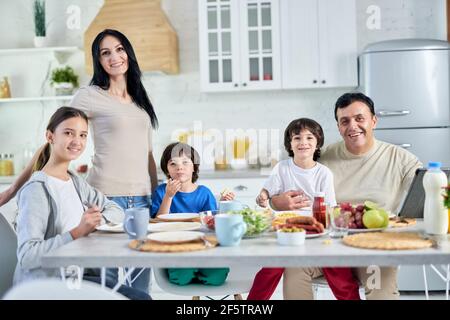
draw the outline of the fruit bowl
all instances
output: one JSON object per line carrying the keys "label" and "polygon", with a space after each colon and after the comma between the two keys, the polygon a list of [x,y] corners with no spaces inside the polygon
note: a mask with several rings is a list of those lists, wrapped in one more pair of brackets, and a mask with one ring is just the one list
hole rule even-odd
{"label": "fruit bowl", "polygon": [[337,228],[344,228],[350,230],[356,230],[361,231],[366,230],[370,231],[381,230],[389,226],[389,215],[387,211],[379,207],[377,204],[370,201],[365,201],[364,204],[353,205],[349,203],[342,203],[338,206],[332,209],[330,220],[333,226]]}

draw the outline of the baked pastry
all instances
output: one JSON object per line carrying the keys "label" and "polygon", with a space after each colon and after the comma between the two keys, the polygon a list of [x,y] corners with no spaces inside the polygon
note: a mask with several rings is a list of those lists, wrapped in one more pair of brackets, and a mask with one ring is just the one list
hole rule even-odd
{"label": "baked pastry", "polygon": [[361,248],[385,250],[398,250],[419,249],[432,247],[434,243],[429,239],[424,239],[419,233],[403,232],[372,232],[368,233],[362,233],[350,235],[343,238],[344,244],[355,247]]}

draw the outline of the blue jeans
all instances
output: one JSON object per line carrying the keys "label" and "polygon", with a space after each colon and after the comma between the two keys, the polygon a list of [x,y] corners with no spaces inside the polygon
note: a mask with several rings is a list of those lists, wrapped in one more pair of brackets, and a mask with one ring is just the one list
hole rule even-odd
{"label": "blue jeans", "polygon": [[[135,207],[136,208],[144,207],[145,208],[151,208],[151,199],[150,195],[146,196],[121,196],[107,197],[111,200],[117,204],[124,210]],[[131,285],[132,288],[137,289],[149,294],[150,276],[151,268],[145,268],[144,270],[140,269],[135,269],[131,276],[131,280],[135,279]],[[115,268],[113,269],[110,268],[106,270],[107,278],[114,279],[117,283],[118,279],[118,269]],[[149,217],[150,220],[150,214]]]}

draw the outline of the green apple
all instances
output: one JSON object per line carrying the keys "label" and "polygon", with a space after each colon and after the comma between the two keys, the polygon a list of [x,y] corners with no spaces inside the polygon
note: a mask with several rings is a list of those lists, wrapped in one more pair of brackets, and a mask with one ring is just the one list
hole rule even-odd
{"label": "green apple", "polygon": [[379,208],[381,209],[378,209],[379,212],[382,216],[384,220],[383,225],[382,224],[381,228],[387,228],[389,224],[389,215],[387,211],[386,210]]}
{"label": "green apple", "polygon": [[374,209],[373,209],[365,211],[363,218],[362,218],[364,226],[369,229],[378,228],[384,227],[383,226],[385,221],[383,214],[379,212],[381,211]]}

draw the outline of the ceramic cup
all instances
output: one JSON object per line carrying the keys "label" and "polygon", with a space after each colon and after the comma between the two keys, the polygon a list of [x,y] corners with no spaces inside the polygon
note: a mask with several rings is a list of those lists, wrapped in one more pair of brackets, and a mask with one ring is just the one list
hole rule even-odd
{"label": "ceramic cup", "polygon": [[149,221],[149,208],[130,208],[125,210],[125,217],[123,225],[125,231],[129,236],[130,239],[144,239],[146,238]]}
{"label": "ceramic cup", "polygon": [[238,246],[242,237],[247,230],[246,224],[243,220],[242,215],[234,214],[228,214],[220,213],[214,216],[216,236],[218,241],[221,246]]}

